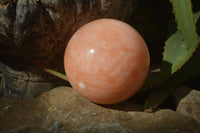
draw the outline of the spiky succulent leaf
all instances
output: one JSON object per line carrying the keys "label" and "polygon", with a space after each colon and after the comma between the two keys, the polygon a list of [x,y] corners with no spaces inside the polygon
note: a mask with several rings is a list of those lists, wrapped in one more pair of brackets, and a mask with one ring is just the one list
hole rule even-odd
{"label": "spiky succulent leaf", "polygon": [[198,36],[196,32],[196,28],[195,27],[192,12],[191,6],[192,8],[191,0],[171,0],[173,6],[173,10],[175,15],[176,20],[178,24],[178,29],[181,33],[182,36],[185,43],[186,49],[189,51],[191,49],[193,50],[196,46],[194,44],[198,43]]}
{"label": "spiky succulent leaf", "polygon": [[[163,62],[160,73],[158,73],[158,76],[151,81],[159,80],[161,83],[157,85],[152,88],[152,92],[146,101],[144,108],[147,109],[160,105],[168,96],[171,92],[172,90],[169,88],[174,85],[182,82],[187,80],[193,76],[198,73],[200,73],[200,63],[198,63],[200,58],[200,49],[199,45],[200,41],[199,37],[196,32],[194,23],[197,23],[197,21],[200,17],[200,11],[195,14],[194,17],[195,17],[193,21],[192,17],[191,6],[191,1],[187,0],[172,0],[172,3],[174,8],[175,16],[177,21],[178,27],[178,31],[172,35],[170,37],[166,42],[165,50],[164,53]],[[187,17],[180,18],[182,17],[180,16],[184,16],[184,12],[185,13]],[[183,11],[186,9],[187,13]],[[162,76],[166,77],[167,78],[163,78]],[[189,8],[188,6],[190,6],[190,10]],[[189,22],[186,21],[191,21]],[[170,77],[168,76],[171,75]]]}
{"label": "spiky succulent leaf", "polygon": [[[177,20],[178,28],[179,32],[176,33],[176,38],[171,37],[166,43],[164,55],[163,60],[171,64],[171,72],[172,74],[178,70],[179,68],[183,66],[192,55],[193,53],[196,49],[199,41],[199,37],[197,33],[196,32],[195,22],[194,21],[191,6],[191,0],[172,0],[173,9],[175,14],[176,22]],[[180,40],[181,38],[182,40],[182,41]]]}
{"label": "spiky succulent leaf", "polygon": [[171,75],[177,71],[190,59],[192,55],[195,51],[198,45],[199,41],[199,37],[197,33],[196,32],[195,21],[196,21],[198,16],[199,16],[199,13],[197,13],[196,18],[194,21],[193,16],[193,15],[191,7],[191,1],[189,0],[172,0],[172,3],[174,12],[178,27],[178,31],[174,34],[170,36],[170,37],[166,42],[163,55],[163,61],[160,72],[155,75],[155,76],[148,78],[148,79],[143,87],[143,89],[151,87],[157,84],[158,83],[160,83]]}
{"label": "spiky succulent leaf", "polygon": [[197,49],[191,58],[180,70],[176,72],[169,78],[168,78],[161,83],[162,84],[156,85],[156,86],[152,88],[152,92],[146,101],[145,105],[144,106],[145,109],[150,109],[153,107],[158,106],[168,97],[171,92],[172,91],[173,91],[170,87],[174,86],[175,85],[183,82],[194,76],[199,73],[200,73],[200,63],[198,63],[200,58],[200,47],[199,45]]}

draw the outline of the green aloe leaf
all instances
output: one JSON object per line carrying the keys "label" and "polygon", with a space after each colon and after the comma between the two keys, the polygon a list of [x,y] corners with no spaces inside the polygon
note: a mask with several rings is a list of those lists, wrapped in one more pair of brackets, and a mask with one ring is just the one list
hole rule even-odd
{"label": "green aloe leaf", "polygon": [[196,47],[195,46],[194,44],[198,43],[198,36],[196,32],[196,29],[194,23],[192,11],[191,6],[192,8],[191,0],[171,0],[173,7],[176,20],[178,24],[178,29],[181,33],[185,43],[187,51],[188,49],[188,52],[191,48],[192,50]]}
{"label": "green aloe leaf", "polygon": [[176,72],[169,78],[168,78],[160,84],[152,88],[152,92],[146,101],[145,105],[144,106],[145,109],[151,109],[151,108],[156,106],[156,107],[160,105],[169,95],[173,90],[169,87],[171,87],[175,85],[183,82],[194,76],[199,73],[200,73],[200,63],[198,63],[200,58],[200,47],[199,45],[196,51],[191,58],[180,70]]}
{"label": "green aloe leaf", "polygon": [[64,80],[68,81],[68,79],[66,75],[64,74],[51,69],[44,69],[45,72],[46,70],[46,72],[55,76]]}
{"label": "green aloe leaf", "polygon": [[[153,91],[148,98],[145,103],[143,108],[146,110],[153,108],[153,109],[157,107],[161,104],[162,104],[164,100],[168,97],[171,91],[170,89],[167,89],[167,86],[163,86],[163,83],[162,85],[160,84],[153,88]],[[160,89],[161,88],[163,89]]]}
{"label": "green aloe leaf", "polygon": [[170,37],[166,42],[163,55],[163,62],[159,73],[156,74],[152,77],[148,78],[148,79],[144,85],[142,90],[144,90],[147,88],[152,87],[158,83],[160,83],[177,71],[189,60],[195,51],[198,45],[199,41],[199,37],[197,33],[196,34],[196,29],[195,24],[199,15],[199,11],[197,14],[195,19],[193,19],[193,16],[191,6],[191,1],[189,0],[172,0],[172,3],[174,12],[178,27],[178,31],[174,34],[170,36]]}
{"label": "green aloe leaf", "polygon": [[[200,41],[199,37],[196,32],[194,23],[196,23],[200,16],[200,11],[195,14],[194,17],[194,21],[192,17],[193,15],[191,9],[191,1],[189,0],[172,0],[174,11],[178,26],[178,31],[170,36],[170,37],[166,42],[165,49],[164,47],[163,63],[160,71],[156,77],[151,79],[148,84],[147,86],[151,84],[151,85],[157,83],[154,81],[159,80],[159,84],[155,85],[152,89],[152,92],[146,101],[145,105],[144,106],[145,109],[150,109],[153,107],[158,106],[168,97],[172,90],[171,91],[170,87],[180,83],[187,80],[193,76],[198,73],[200,73],[200,63],[198,63],[200,58],[200,49],[199,45]],[[184,11],[186,10],[187,12]]]}
{"label": "green aloe leaf", "polygon": [[178,30],[180,31],[176,33],[176,36],[171,37],[166,43],[164,55],[163,60],[171,64],[171,74],[172,74],[182,67],[192,55],[193,53],[196,49],[199,42],[199,37],[197,33],[196,32],[195,22],[194,21],[191,6],[191,0],[172,0],[173,9],[174,9],[175,16],[178,26]]}

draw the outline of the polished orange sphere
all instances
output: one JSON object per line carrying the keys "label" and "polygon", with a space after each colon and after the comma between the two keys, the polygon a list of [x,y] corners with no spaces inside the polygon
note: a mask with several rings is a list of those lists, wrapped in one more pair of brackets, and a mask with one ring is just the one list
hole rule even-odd
{"label": "polished orange sphere", "polygon": [[127,24],[121,21],[112,19],[100,19],[88,23],[80,28],[71,38],[68,44],[65,52],[64,61],[64,66],[66,74],[73,88],[84,97],[95,103],[102,104],[112,104],[121,102],[129,98],[135,94],[142,86],[145,81],[148,74],[150,61],[148,49],[144,40],[136,30]]}

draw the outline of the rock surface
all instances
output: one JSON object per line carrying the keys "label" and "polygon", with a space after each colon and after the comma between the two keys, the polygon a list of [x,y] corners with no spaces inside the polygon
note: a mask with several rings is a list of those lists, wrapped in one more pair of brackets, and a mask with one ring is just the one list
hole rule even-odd
{"label": "rock surface", "polygon": [[59,87],[47,92],[34,99],[26,100],[11,100],[7,98],[0,98],[0,132],[36,132],[57,132],[61,133],[70,132],[90,132],[103,132],[138,133],[142,133],[146,132],[151,133],[189,133],[198,133],[200,130],[200,125],[194,120],[190,117],[181,114],[171,110],[161,110],[154,113],[148,113],[142,112],[141,106],[135,105],[133,101],[127,101],[123,103],[115,105],[109,105],[103,106],[92,103],[85,99],[75,92],[72,88],[64,87]]}
{"label": "rock surface", "polygon": [[[136,1],[138,0],[0,0],[0,59],[5,66],[12,67],[14,71],[7,69],[3,74],[2,86],[0,86],[0,95],[16,98],[31,98],[35,96],[35,94],[41,93],[45,90],[53,89],[51,88],[56,85],[51,81],[52,77],[46,75],[41,72],[37,72],[36,68],[50,68],[64,73],[63,64],[63,58],[65,49],[69,39],[78,28],[90,21],[102,18],[112,18],[127,21],[131,16],[135,9]],[[35,79],[38,81],[28,83],[26,79],[27,77],[31,79]],[[36,90],[43,84],[44,89]],[[25,75],[24,78],[20,75]],[[22,88],[20,85],[21,82]]]}
{"label": "rock surface", "polygon": [[194,90],[192,90],[186,97],[181,100],[177,108],[177,112],[181,113],[185,115],[187,115],[191,117],[197,121],[199,124],[200,122],[200,91]]}
{"label": "rock surface", "polygon": [[[124,21],[129,19],[135,9],[135,4],[136,0],[86,0],[88,1],[80,0],[70,0],[72,1],[64,0],[1,0],[0,3],[0,47],[1,55],[2,53],[14,56],[32,59],[37,60],[41,64],[46,66],[55,68],[63,66],[62,59],[64,51],[68,41],[72,35],[79,27],[88,22],[96,19],[103,18],[112,18],[119,19]],[[6,58],[8,56],[2,55]]]}
{"label": "rock surface", "polygon": [[[15,99],[22,99],[22,98],[26,99],[35,97],[43,93],[44,92],[54,88],[62,84],[67,83],[63,81],[54,76],[51,75],[39,69],[35,69],[35,71],[33,73],[29,71],[14,70],[13,68],[7,66],[2,64],[1,71],[0,69],[0,74],[2,74],[0,78],[1,78],[0,83],[0,96],[4,96]],[[36,70],[42,74],[42,76],[38,76],[38,75],[34,73]]]}

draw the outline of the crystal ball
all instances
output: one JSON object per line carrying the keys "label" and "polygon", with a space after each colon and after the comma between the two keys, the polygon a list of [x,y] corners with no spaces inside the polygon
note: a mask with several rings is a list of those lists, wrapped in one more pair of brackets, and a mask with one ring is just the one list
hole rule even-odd
{"label": "crystal ball", "polygon": [[100,20],[95,20],[84,25],[75,32],[69,41],[66,48],[64,58],[64,69],[70,83],[75,90],[84,97],[93,102],[99,104],[113,104],[121,102],[131,97],[141,88],[145,81],[148,74],[150,62],[149,54],[147,46],[143,38],[134,28],[127,24],[121,21],[113,19],[98,19]]}

